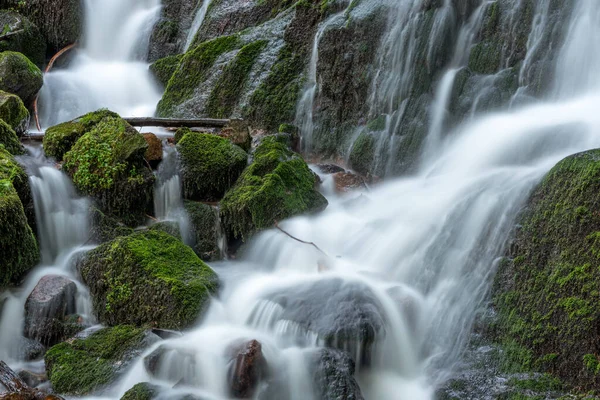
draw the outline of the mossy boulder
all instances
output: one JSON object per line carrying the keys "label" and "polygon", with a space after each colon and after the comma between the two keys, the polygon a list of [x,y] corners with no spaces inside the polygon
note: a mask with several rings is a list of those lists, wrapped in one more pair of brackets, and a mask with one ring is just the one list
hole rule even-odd
{"label": "mossy boulder", "polygon": [[499,315],[498,340],[504,345],[509,364],[518,370],[536,370],[552,373],[566,383],[587,390],[600,390],[600,353],[598,346],[600,319],[600,183],[600,150],[593,150],[568,157],[555,166],[534,191],[519,221],[516,237],[510,246],[509,257],[501,263],[494,287],[494,302]]}
{"label": "mossy boulder", "polygon": [[25,153],[24,148],[21,144],[19,138],[15,132],[7,123],[0,119],[0,145],[2,146],[13,155],[20,155]]}
{"label": "mossy boulder", "polygon": [[145,382],[139,383],[134,386],[123,395],[120,400],[151,400],[156,399],[160,391],[158,386]]}
{"label": "mossy boulder", "polygon": [[247,165],[247,153],[243,150],[226,139],[210,134],[192,132],[186,134],[178,143],[181,165],[181,174],[184,198],[194,200],[203,200],[210,201],[219,200],[234,183]]}
{"label": "mossy boulder", "polygon": [[175,144],[178,144],[181,139],[188,133],[192,132],[190,128],[186,127],[178,128],[174,135],[173,140]]}
{"label": "mossy boulder", "polygon": [[0,148],[0,180],[5,179],[10,181],[15,189],[24,208],[28,223],[33,228],[35,228],[35,214],[32,194],[30,189],[28,175],[22,166],[18,164],[14,157],[5,149]]}
{"label": "mossy boulder", "polygon": [[43,145],[46,156],[54,158],[58,161],[62,161],[65,153],[69,151],[78,139],[104,119],[109,117],[118,118],[119,115],[111,111],[104,109],[92,112],[84,115],[71,121],[65,122],[49,128],[46,131],[43,140]]}
{"label": "mossy boulder", "polygon": [[284,137],[271,136],[263,139],[260,145],[255,150],[253,163],[247,167],[234,187],[227,192],[220,205],[220,215],[226,232],[229,238],[246,239],[255,231],[271,227],[278,221],[300,214],[324,209],[327,205],[327,201],[316,188],[316,177],[299,154],[293,152],[286,146]]}
{"label": "mossy boulder", "polygon": [[151,324],[167,329],[179,329],[190,326],[197,319],[209,300],[209,296],[217,290],[218,282],[216,274],[194,254],[193,250],[171,235],[160,231],[148,230],[113,240],[98,247],[90,252],[79,262],[77,267],[85,283],[89,286],[95,311],[100,321],[109,325],[116,325],[124,323],[140,326]]}
{"label": "mossy boulder", "polygon": [[99,208],[105,213],[119,218],[129,225],[137,225],[145,221],[147,213],[151,213],[153,201],[154,182],[155,178],[144,159],[148,145],[144,137],[120,117],[109,116],[104,118],[78,139],[74,146],[64,155],[64,169],[72,178],[77,189],[85,195],[94,197]]}
{"label": "mossy boulder", "polygon": [[37,27],[28,19],[15,11],[9,10],[0,10],[0,26],[2,26],[2,35],[12,34],[0,42],[0,51],[14,51],[22,53],[38,66],[42,66],[46,58],[46,40]]}
{"label": "mossy boulder", "polygon": [[352,169],[361,174],[368,175],[372,170],[372,168],[376,154],[376,140],[374,136],[367,132],[362,132],[355,141],[352,146],[349,157],[349,164]]}
{"label": "mossy boulder", "polygon": [[214,207],[203,203],[191,201],[185,201],[184,205],[190,224],[190,230],[191,238],[193,242],[192,247],[194,251],[202,260],[211,261],[220,259],[221,253],[219,245],[218,213]]}
{"label": "mossy boulder", "polygon": [[156,79],[163,87],[167,86],[169,81],[177,69],[179,68],[183,55],[175,55],[159,59],[149,66],[150,71]]}
{"label": "mossy boulder", "polygon": [[39,252],[36,240],[31,229],[28,224],[24,209],[20,199],[13,185],[9,179],[0,179],[0,238],[0,259],[2,260],[0,270],[0,288],[12,283],[18,283],[21,278],[39,261]]}
{"label": "mossy boulder", "polygon": [[72,395],[85,395],[104,388],[121,376],[134,358],[140,354],[143,349],[152,343],[152,336],[146,333],[145,329],[123,325],[110,328],[104,328],[85,338],[78,338],[61,343],[50,348],[44,358],[47,374],[54,390],[58,393]]}
{"label": "mossy boulder", "polygon": [[0,118],[4,121],[16,132],[18,136],[22,136],[28,129],[30,119],[30,115],[22,100],[17,96],[0,90]]}
{"label": "mossy boulder", "polygon": [[90,209],[90,218],[91,226],[90,241],[94,243],[103,243],[114,239],[121,236],[126,236],[131,234],[135,231],[123,223],[118,219],[109,215],[104,214],[103,212],[96,207],[92,206]]}
{"label": "mossy boulder", "polygon": [[25,104],[30,104],[43,85],[43,76],[41,70],[24,55],[20,53],[11,51],[5,51],[0,54],[0,90],[15,94],[21,98]]}

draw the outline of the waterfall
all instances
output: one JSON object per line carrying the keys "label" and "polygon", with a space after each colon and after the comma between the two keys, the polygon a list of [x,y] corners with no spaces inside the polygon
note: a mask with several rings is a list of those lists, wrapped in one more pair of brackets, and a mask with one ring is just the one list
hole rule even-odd
{"label": "waterfall", "polygon": [[88,112],[103,108],[108,108],[124,116],[152,116],[161,94],[150,73],[145,59],[150,34],[161,8],[160,0],[84,0],[85,30],[80,45],[66,69],[56,69],[45,75],[44,85],[40,93],[40,119],[44,128],[69,120]]}
{"label": "waterfall", "polygon": [[187,52],[192,44],[200,28],[201,28],[207,13],[209,7],[213,0],[202,0],[202,5],[198,9],[195,16],[190,29],[187,36],[185,45],[184,52]]}

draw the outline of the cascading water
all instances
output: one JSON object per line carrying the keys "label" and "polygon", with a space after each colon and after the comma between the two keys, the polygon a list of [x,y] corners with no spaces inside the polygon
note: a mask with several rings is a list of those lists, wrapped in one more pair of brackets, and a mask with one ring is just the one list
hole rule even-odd
{"label": "cascading water", "polygon": [[44,128],[69,120],[88,112],[103,108],[108,108],[124,116],[152,116],[161,94],[145,62],[148,42],[152,28],[159,14],[161,6],[160,0],[109,0],[100,2],[93,0],[85,0],[85,32],[81,43],[67,69],[57,69],[45,75],[43,88],[40,93],[40,119]]}
{"label": "cascading water", "polygon": [[185,42],[184,52],[187,52],[194,41],[195,37],[202,25],[206,16],[209,7],[213,0],[202,0],[202,5],[198,9],[195,16],[193,22]]}

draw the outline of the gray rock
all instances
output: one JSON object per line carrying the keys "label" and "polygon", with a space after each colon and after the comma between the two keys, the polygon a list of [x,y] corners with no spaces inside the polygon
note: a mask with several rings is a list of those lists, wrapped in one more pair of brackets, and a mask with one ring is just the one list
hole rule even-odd
{"label": "gray rock", "polygon": [[316,398],[324,400],[335,400],[339,399],[352,400],[363,400],[363,396],[360,388],[354,377],[355,367],[354,361],[347,353],[339,350],[323,348],[310,355],[310,362],[312,370],[313,384],[314,393]]}

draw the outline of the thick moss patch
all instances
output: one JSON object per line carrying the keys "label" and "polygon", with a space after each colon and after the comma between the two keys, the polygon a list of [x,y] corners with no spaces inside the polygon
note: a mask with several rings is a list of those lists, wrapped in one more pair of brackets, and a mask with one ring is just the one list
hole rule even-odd
{"label": "thick moss patch", "polygon": [[210,134],[192,132],[187,134],[179,141],[178,146],[182,168],[181,173],[183,184],[183,194],[186,199],[211,201],[220,199],[235,182],[247,164],[247,156],[246,152],[226,139]]}
{"label": "thick moss patch", "polygon": [[0,90],[15,94],[21,98],[25,104],[29,104],[41,88],[43,83],[43,76],[41,70],[26,57],[20,53],[10,51],[0,52]]}
{"label": "thick moss patch", "polygon": [[134,386],[124,394],[121,400],[151,400],[157,398],[159,391],[158,387],[149,383],[143,382],[145,383],[139,383]]}
{"label": "thick moss patch", "polygon": [[27,222],[23,206],[15,189],[9,179],[3,178],[0,181],[0,238],[0,259],[2,260],[0,265],[0,288],[12,283],[17,283],[39,260],[39,253],[37,243],[32,231]]}
{"label": "thick moss patch", "polygon": [[179,68],[183,57],[183,55],[175,55],[162,58],[156,61],[150,65],[150,70],[157,80],[163,87],[167,87],[168,84],[175,71]]}
{"label": "thick moss patch", "polygon": [[160,117],[168,117],[173,115],[177,107],[193,96],[195,90],[206,78],[206,73],[213,65],[219,56],[233,50],[239,46],[239,37],[235,35],[217,38],[203,43],[186,53],[181,60],[181,63],[172,76],[169,81],[164,94],[157,107],[157,115]]}
{"label": "thick moss patch", "polygon": [[184,206],[188,216],[190,224],[190,230],[193,237],[193,250],[200,258],[206,261],[212,261],[220,258],[220,250],[218,244],[219,236],[217,224],[218,220],[218,214],[214,208],[209,205],[203,203],[191,201],[185,201]]}
{"label": "thick moss patch", "polygon": [[20,155],[25,153],[24,149],[20,142],[19,138],[15,132],[7,123],[0,119],[0,145],[2,146],[13,155]]}
{"label": "thick moss patch", "polygon": [[221,217],[229,238],[241,238],[245,239],[255,231],[271,227],[275,222],[296,215],[325,208],[328,202],[315,188],[316,183],[315,176],[301,157],[292,151],[284,144],[285,138],[273,136],[265,138],[255,151],[253,163],[247,167],[236,184],[225,196],[221,202]]}
{"label": "thick moss patch", "polygon": [[30,118],[30,115],[22,100],[17,96],[6,92],[0,91],[0,119],[4,120],[19,136],[27,131]]}
{"label": "thick moss patch", "polygon": [[102,245],[92,251],[78,264],[78,268],[93,297],[94,308],[100,321],[110,325],[116,325],[124,323],[140,326],[150,324],[169,329],[179,329],[190,326],[199,316],[208,301],[210,294],[215,292],[218,286],[217,275],[195,255],[192,249],[186,246],[179,240],[164,232],[150,230],[118,238]]}
{"label": "thick moss patch", "polygon": [[520,227],[510,253],[510,259],[502,263],[496,281],[494,299],[499,312],[499,339],[507,349],[506,353],[512,369],[533,369],[554,374],[567,383],[586,389],[600,389],[600,375],[591,361],[600,357],[598,329],[600,322],[600,223],[600,149],[565,158],[549,173],[533,194],[520,222]]}
{"label": "thick moss patch", "polygon": [[129,326],[119,326],[112,328],[105,328],[84,339],[76,339],[61,343],[51,348],[45,355],[45,364],[47,373],[53,388],[57,392],[62,394],[81,395],[88,394],[105,386],[114,381],[119,375],[128,360],[143,347],[144,342],[145,330]]}

